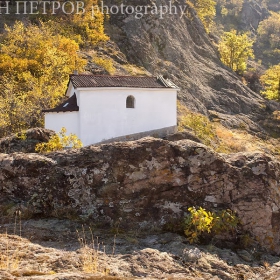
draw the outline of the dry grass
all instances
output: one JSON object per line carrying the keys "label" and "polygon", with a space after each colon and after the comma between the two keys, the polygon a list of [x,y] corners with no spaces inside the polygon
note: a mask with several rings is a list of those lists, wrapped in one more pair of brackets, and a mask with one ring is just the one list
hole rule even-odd
{"label": "dry grass", "polygon": [[100,243],[98,242],[98,238],[97,236],[96,243],[96,248],[95,246],[95,242],[93,234],[91,229],[90,228],[91,240],[91,244],[87,245],[87,240],[84,228],[83,226],[81,234],[78,230],[77,232],[78,238],[78,240],[81,246],[81,259],[83,272],[84,271],[88,273],[96,273],[98,270],[98,257],[100,247]]}
{"label": "dry grass", "polygon": [[[104,275],[108,275],[110,271],[109,270],[109,269],[105,267],[100,265],[100,262],[99,257],[101,253],[105,255],[106,255],[106,246],[102,243],[99,242],[99,238],[94,236],[91,228],[89,228],[90,239],[90,243],[87,242],[87,239],[84,227],[82,227],[82,232],[77,231],[78,239],[79,242],[81,246],[81,258],[82,270],[87,273],[96,273],[100,272]],[[114,243],[112,255],[114,255],[115,245],[115,240]]]}
{"label": "dry grass", "polygon": [[280,120],[280,111],[275,111],[273,114],[273,116],[276,120]]}
{"label": "dry grass", "polygon": [[[2,243],[4,244],[0,245],[1,252],[0,257],[0,269],[8,271],[14,271],[18,269],[19,268],[20,258],[20,248],[16,246],[17,247],[12,247],[10,243],[10,239],[9,239],[7,231],[4,235],[0,233],[0,238],[6,240]],[[22,226],[21,219],[21,212],[22,211],[18,210],[15,212],[14,225],[14,233],[15,235],[18,229],[19,232],[20,239],[21,237]]]}
{"label": "dry grass", "polygon": [[39,245],[31,243],[30,241],[24,238],[14,235],[0,234],[0,271],[4,271],[14,276],[19,277],[25,277],[56,274],[58,270],[64,270],[60,268],[61,264],[65,264],[65,269],[66,271],[69,267],[75,271],[79,271],[77,263],[77,268],[72,264],[76,264],[78,257],[76,257],[74,253],[66,252],[59,252],[52,248],[44,248]]}
{"label": "dry grass", "polygon": [[[227,265],[228,257],[233,255],[225,250],[225,260],[218,258],[216,253],[221,252],[219,248],[212,248],[212,253],[205,254],[205,261],[197,264],[190,276],[190,271],[172,254],[167,254],[165,249],[161,252],[156,249],[146,248],[127,252],[127,246],[131,248],[131,244],[130,240],[126,242],[124,237],[118,239],[119,253],[112,256],[104,253],[104,248],[99,240],[90,236],[92,234],[89,229],[84,234],[84,230],[79,234],[82,239],[82,248],[77,250],[77,239],[64,239],[65,245],[69,245],[69,241],[73,245],[64,249],[59,245],[59,249],[53,248],[53,242],[51,247],[47,246],[47,248],[44,240],[44,246],[31,242],[25,238],[21,238],[17,236],[4,234],[0,235],[0,254],[4,255],[8,244],[8,253],[10,261],[14,253],[18,248],[19,268],[11,271],[0,269],[0,279],[42,279],[83,279],[124,280],[133,279],[137,276],[149,275],[153,279],[158,279],[164,277],[164,279],[195,279],[196,275],[201,275],[200,278],[209,279],[222,275],[224,271],[236,278],[242,272],[249,279],[256,279],[252,276],[260,276],[260,272],[265,273],[273,274],[279,273],[278,267],[273,265],[279,258],[268,256],[261,258],[268,263],[263,262],[259,267],[247,265],[237,266]],[[173,243],[162,241],[166,239],[166,235],[159,235],[156,242],[150,244],[156,246],[166,244],[167,247],[161,247],[170,250]],[[106,242],[110,243],[111,235],[107,236],[107,231],[99,231],[100,235]],[[143,236],[139,243],[147,242],[147,238]],[[181,255],[181,250],[177,247],[176,251]],[[105,274],[119,275],[116,277]],[[174,235],[174,241],[179,236]],[[87,245],[83,240],[89,240]],[[186,243],[181,243],[182,249]],[[107,252],[111,251],[111,246],[110,249],[106,248]],[[207,272],[205,272],[205,265],[207,265]],[[101,248],[97,252],[97,246]],[[94,239],[95,246],[92,245]],[[153,236],[151,240],[155,240]],[[223,263],[223,267],[219,266]],[[83,247],[86,248],[83,252]]]}
{"label": "dry grass", "polygon": [[211,122],[204,116],[198,113],[195,113],[191,111],[182,104],[178,103],[178,108],[179,122],[178,127],[181,131],[185,129],[192,130],[195,135],[206,145],[212,148],[217,152],[222,153],[253,152],[257,152],[256,151],[268,153],[280,158],[280,139],[268,138],[266,141],[256,136],[249,133],[243,129],[230,129],[225,127],[218,122]]}
{"label": "dry grass", "polygon": [[265,261],[263,261],[262,264],[266,269],[269,269],[270,265],[271,266],[269,262]]}
{"label": "dry grass", "polygon": [[147,76],[150,74],[142,67],[140,67],[135,65],[129,64],[125,64],[127,65],[122,65],[122,66],[130,75],[137,76]]}
{"label": "dry grass", "polygon": [[0,239],[5,241],[4,243],[0,245],[2,248],[1,247],[0,264],[0,269],[8,271],[14,271],[18,269],[19,267],[20,260],[19,253],[19,248],[15,248],[15,249],[11,247],[9,238],[7,233],[5,234],[0,234]]}
{"label": "dry grass", "polygon": [[[57,254],[55,249],[47,248],[44,251],[39,245],[35,245],[26,239],[21,237],[21,224],[20,214],[16,212],[14,223],[14,235],[9,235],[8,233],[0,234],[0,270],[7,272],[16,277],[43,275],[48,275],[55,274],[60,271],[61,265],[64,267],[63,271],[69,269],[77,272],[81,272],[106,276],[109,275],[108,262],[104,260],[108,260],[111,262],[115,249],[115,239],[114,242],[113,251],[111,256],[106,254],[106,248],[104,244],[99,242],[99,237],[94,238],[91,227],[86,233],[84,227],[80,234],[77,230],[78,236],[78,240],[81,247],[77,252],[60,252]],[[20,234],[19,236],[15,234]]]}
{"label": "dry grass", "polygon": [[266,140],[260,139],[259,137],[252,135],[245,131],[236,129],[232,130],[228,129],[224,127],[220,124],[215,125],[216,130],[216,134],[219,140],[219,144],[215,150],[218,152],[225,153],[248,152],[261,152],[268,153],[280,158],[280,140],[271,138]]}

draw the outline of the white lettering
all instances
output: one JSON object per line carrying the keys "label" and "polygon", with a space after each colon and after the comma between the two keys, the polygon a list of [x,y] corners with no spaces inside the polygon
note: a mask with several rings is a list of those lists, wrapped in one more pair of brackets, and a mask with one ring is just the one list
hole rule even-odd
{"label": "white lettering", "polygon": [[153,3],[152,7],[151,8],[151,13],[152,15],[157,14],[158,14],[158,10],[157,6]]}
{"label": "white lettering", "polygon": [[[38,14],[39,13],[38,8],[38,1],[30,1],[30,14]],[[38,12],[34,12],[34,10],[36,11]],[[36,4],[35,6],[33,5]]]}
{"label": "white lettering", "polygon": [[3,8],[0,4],[0,14],[2,14],[1,9],[6,9],[6,10],[5,14],[9,14],[9,1],[7,1],[5,2],[6,6],[4,7]]}
{"label": "white lettering", "polygon": [[52,3],[52,14],[56,14],[55,10],[59,10],[61,6],[60,3],[61,2],[55,1],[50,2]]}
{"label": "white lettering", "polygon": [[46,9],[46,4],[49,4],[50,6],[50,1],[42,1],[41,3],[43,7],[43,11],[42,14],[47,14]]}
{"label": "white lettering", "polygon": [[[109,7],[108,6],[104,6],[104,2],[102,0],[101,5],[102,9],[102,13],[109,14],[110,12],[109,11]],[[106,9],[106,12],[103,11]]]}
{"label": "white lettering", "polygon": [[159,10],[160,18],[161,19],[163,19],[163,15],[167,14],[168,12],[168,6],[160,6]]}
{"label": "white lettering", "polygon": [[[63,13],[68,14],[72,14],[74,12],[75,8],[73,3],[69,1],[65,2],[64,2],[62,6],[62,9]],[[71,10],[70,12],[67,12],[66,8],[70,6],[68,5],[70,5],[72,9]]]}
{"label": "white lettering", "polygon": [[134,13],[134,8],[131,6],[127,6],[125,10],[126,14],[130,15]]}
{"label": "white lettering", "polygon": [[24,11],[23,14],[27,14],[27,4],[26,6],[27,2],[25,1],[16,1],[16,14],[20,14],[20,4],[22,3],[24,7]]}
{"label": "white lettering", "polygon": [[137,19],[141,19],[143,16],[144,15],[142,11],[143,10],[143,6],[136,6],[135,9],[135,18]]}
{"label": "white lettering", "polygon": [[177,8],[174,4],[173,6],[171,1],[169,1],[169,14],[176,14],[177,16]]}
{"label": "white lettering", "polygon": [[179,6],[181,11],[181,15],[180,18],[182,18],[185,14],[187,10],[188,6],[187,8],[187,5],[182,6],[184,7],[180,6]]}
{"label": "white lettering", "polygon": [[85,13],[84,2],[82,1],[78,1],[76,2],[77,4],[76,14],[79,14],[80,12],[81,10],[83,15]]}
{"label": "white lettering", "polygon": [[[119,7],[116,5],[112,5],[110,9],[110,13],[113,14],[118,14],[119,12]],[[113,9],[115,9],[115,12],[113,12]]]}

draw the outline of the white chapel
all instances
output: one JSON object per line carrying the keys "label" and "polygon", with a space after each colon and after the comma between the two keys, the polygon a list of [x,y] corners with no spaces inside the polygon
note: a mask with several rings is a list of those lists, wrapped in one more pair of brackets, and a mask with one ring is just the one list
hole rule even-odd
{"label": "white chapel", "polygon": [[58,133],[62,127],[66,128],[68,133],[76,134],[85,146],[92,144],[123,140],[134,140],[148,135],[155,136],[162,136],[175,132],[177,127],[177,93],[179,89],[176,85],[169,80],[164,79],[162,76],[156,77],[120,76],[92,75],[78,75],[72,74],[69,79],[68,87],[66,91],[67,100],[55,108],[43,111],[45,114],[45,128],[53,130]]}

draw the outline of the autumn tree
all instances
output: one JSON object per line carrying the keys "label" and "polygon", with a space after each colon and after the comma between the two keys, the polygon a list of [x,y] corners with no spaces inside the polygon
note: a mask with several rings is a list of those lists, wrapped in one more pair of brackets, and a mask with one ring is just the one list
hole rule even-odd
{"label": "autumn tree", "polygon": [[264,56],[268,58],[271,63],[275,64],[275,60],[277,60],[277,62],[280,62],[280,13],[271,12],[273,13],[266,19],[261,22],[259,26],[257,31],[258,33],[258,46],[261,50],[265,50],[263,54]]}
{"label": "autumn tree", "polygon": [[224,17],[231,17],[233,20],[233,18],[238,19],[243,6],[244,0],[216,0],[217,4],[217,13],[223,16]]}
{"label": "autumn tree", "polygon": [[222,62],[229,67],[238,74],[242,74],[246,70],[247,66],[247,62],[249,58],[254,58],[253,45],[253,40],[248,38],[247,34],[237,34],[237,30],[232,30],[232,31],[224,33],[219,44],[219,50]]}
{"label": "autumn tree", "polygon": [[264,86],[265,90],[262,92],[267,98],[277,100],[279,103],[280,99],[280,64],[270,67],[263,75],[262,75],[260,79]]}
{"label": "autumn tree", "polygon": [[66,37],[74,40],[82,47],[95,45],[99,43],[108,41],[109,37],[105,33],[104,28],[104,24],[105,16],[98,6],[98,0],[83,0],[84,10],[80,9],[79,13],[75,13],[67,14],[67,18],[62,11],[58,10],[56,16],[51,18],[45,17],[41,18],[41,15],[38,14],[39,20],[43,21],[49,26],[56,29],[58,33]]}
{"label": "autumn tree", "polygon": [[42,119],[41,110],[55,106],[63,97],[69,74],[75,69],[82,70],[86,62],[78,56],[79,45],[76,42],[61,35],[57,34],[55,30],[42,23],[40,27],[32,24],[26,25],[17,21],[13,27],[5,26],[5,32],[1,39],[0,51],[0,136],[16,131],[34,126],[42,125]]}
{"label": "autumn tree", "polygon": [[206,30],[208,33],[210,28],[213,24],[216,13],[216,2],[213,0],[188,0],[187,3],[191,5],[196,11]]}
{"label": "autumn tree", "polygon": [[86,44],[96,44],[102,41],[106,41],[110,38],[104,33],[104,14],[97,8],[98,0],[84,0],[83,2],[85,5],[85,13],[74,14],[72,19],[68,18],[72,21],[68,22],[68,24],[72,24],[75,33],[80,35],[83,43]]}

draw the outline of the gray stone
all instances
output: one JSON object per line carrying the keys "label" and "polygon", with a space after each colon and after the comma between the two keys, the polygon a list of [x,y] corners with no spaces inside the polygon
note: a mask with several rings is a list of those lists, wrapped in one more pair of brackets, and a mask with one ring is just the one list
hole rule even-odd
{"label": "gray stone", "polygon": [[243,259],[243,260],[247,262],[251,262],[253,261],[253,257],[249,252],[245,250],[240,250],[242,251],[237,251],[238,256]]}
{"label": "gray stone", "polygon": [[201,251],[197,248],[193,248],[191,249],[185,249],[183,250],[182,259],[185,262],[195,262],[201,258],[202,256],[202,255]]}

